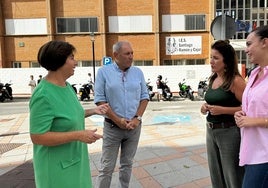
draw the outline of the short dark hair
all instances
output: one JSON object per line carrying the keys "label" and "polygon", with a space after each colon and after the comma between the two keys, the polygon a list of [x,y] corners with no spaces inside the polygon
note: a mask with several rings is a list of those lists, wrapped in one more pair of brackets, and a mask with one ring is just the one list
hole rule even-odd
{"label": "short dark hair", "polygon": [[49,71],[55,71],[65,64],[66,60],[68,57],[70,55],[76,50],[75,47],[67,42],[61,41],[51,41],[46,43],[42,46],[41,47],[38,52],[37,58],[40,65]]}

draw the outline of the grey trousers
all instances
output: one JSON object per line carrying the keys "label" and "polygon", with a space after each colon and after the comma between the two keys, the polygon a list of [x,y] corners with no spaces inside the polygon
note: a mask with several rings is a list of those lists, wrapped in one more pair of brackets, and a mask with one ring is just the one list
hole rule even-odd
{"label": "grey trousers", "polygon": [[207,137],[206,135],[207,149],[208,161],[211,179],[212,185],[213,188],[241,188],[244,174],[244,168],[239,166],[239,161],[240,139],[241,141],[240,131],[238,127],[234,126],[229,128],[223,128],[215,129],[207,128]]}
{"label": "grey trousers", "polygon": [[97,180],[96,187],[101,188],[109,188],[111,184],[112,176],[116,163],[119,151],[119,147],[121,149],[120,156],[119,178],[120,186],[122,188],[128,188],[132,170],[133,159],[136,153],[137,148],[140,136],[141,129],[141,125],[136,128],[137,129],[131,130],[125,130],[121,129],[116,126],[112,126],[110,123],[104,122],[103,139],[102,151],[101,164],[99,171],[99,176],[98,174]]}

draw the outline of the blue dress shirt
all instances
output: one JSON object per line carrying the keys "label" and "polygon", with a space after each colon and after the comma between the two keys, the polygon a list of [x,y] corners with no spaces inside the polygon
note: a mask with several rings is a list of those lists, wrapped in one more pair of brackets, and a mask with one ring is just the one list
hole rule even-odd
{"label": "blue dress shirt", "polygon": [[139,68],[132,66],[125,71],[120,70],[117,64],[113,62],[113,64],[106,65],[100,68],[98,71],[95,83],[94,98],[94,103],[103,102],[107,102],[110,106],[113,111],[120,117],[130,120],[135,116],[141,100],[145,99],[149,100],[148,90],[147,89],[146,84],[143,73]]}

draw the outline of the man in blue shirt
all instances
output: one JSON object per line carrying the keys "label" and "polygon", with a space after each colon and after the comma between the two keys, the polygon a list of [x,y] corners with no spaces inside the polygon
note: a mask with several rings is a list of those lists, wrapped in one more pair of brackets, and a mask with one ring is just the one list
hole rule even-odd
{"label": "man in blue shirt", "polygon": [[101,163],[96,187],[101,188],[109,188],[111,183],[112,175],[115,167],[119,149],[121,149],[120,158],[119,179],[121,188],[128,188],[131,175],[133,161],[137,148],[140,136],[142,119],[142,116],[147,106],[149,99],[149,97],[143,73],[139,68],[132,66],[133,58],[133,52],[131,44],[126,41],[118,41],[113,47],[114,63],[112,64],[106,65],[99,69],[98,72],[95,83],[95,91],[94,102],[98,105],[105,103],[109,103],[110,109],[106,114],[103,132],[103,141]]}

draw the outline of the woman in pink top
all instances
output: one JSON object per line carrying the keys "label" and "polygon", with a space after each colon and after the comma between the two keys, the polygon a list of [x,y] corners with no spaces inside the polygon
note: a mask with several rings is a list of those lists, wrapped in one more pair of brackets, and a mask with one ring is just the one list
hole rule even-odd
{"label": "woman in pink top", "polygon": [[247,54],[251,63],[260,65],[252,71],[243,94],[242,103],[242,111],[235,112],[235,120],[237,124],[241,129],[240,161],[240,166],[245,166],[245,174],[243,184],[243,188],[268,188],[268,99],[267,101],[268,95],[268,26],[262,26],[251,32],[248,36],[246,42],[247,47],[245,51]]}

